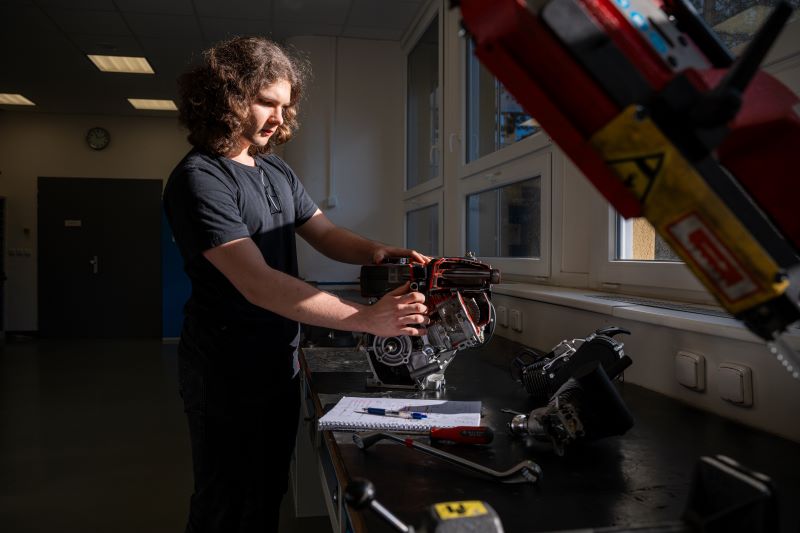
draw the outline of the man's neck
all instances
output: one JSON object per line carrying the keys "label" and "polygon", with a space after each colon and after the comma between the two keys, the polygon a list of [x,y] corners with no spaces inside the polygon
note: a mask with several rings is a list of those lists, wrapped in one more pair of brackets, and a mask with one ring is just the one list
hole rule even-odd
{"label": "man's neck", "polygon": [[246,145],[237,152],[235,150],[228,154],[226,157],[240,163],[250,166],[255,166],[255,161],[253,157],[249,155],[248,151],[249,145]]}

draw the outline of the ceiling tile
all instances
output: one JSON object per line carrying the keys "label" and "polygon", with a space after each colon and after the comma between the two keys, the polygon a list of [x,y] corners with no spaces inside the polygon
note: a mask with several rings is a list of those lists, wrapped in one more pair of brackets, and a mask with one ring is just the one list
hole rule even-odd
{"label": "ceiling tile", "polygon": [[145,55],[153,66],[159,78],[164,77],[172,84],[178,75],[198,60],[204,47],[202,40],[198,38],[152,37],[145,37],[141,39],[145,51]]}
{"label": "ceiling tile", "polygon": [[348,25],[342,33],[343,38],[344,37],[378,40],[385,40],[400,41],[405,30],[399,29],[372,27],[356,27]]}
{"label": "ceiling tile", "polygon": [[44,8],[58,7],[62,8],[95,10],[106,11],[115,11],[117,10],[113,0],[36,0],[36,4]]}
{"label": "ceiling tile", "polygon": [[46,11],[54,21],[65,33],[72,34],[113,35],[130,35],[130,31],[119,13],[108,11],[80,10],[57,8],[47,8]]}
{"label": "ceiling tile", "polygon": [[195,16],[153,14],[139,13],[125,13],[124,17],[136,35],[142,37],[162,36],[167,37],[186,37],[197,38],[201,36],[200,28]]}
{"label": "ceiling tile", "polygon": [[[100,73],[89,59],[68,42],[51,41],[50,46],[40,49],[29,49],[25,55],[10,54],[6,57],[1,57],[3,68],[0,74],[0,86],[30,84],[34,87],[39,87],[46,92],[56,92],[60,91],[64,83],[77,79],[86,80],[86,78],[94,80],[93,76]],[[5,86],[2,92],[9,92]]]}
{"label": "ceiling tile", "polygon": [[142,13],[168,14],[177,15],[193,15],[194,11],[190,0],[113,0],[121,12]]}
{"label": "ceiling tile", "polygon": [[194,4],[197,14],[202,17],[242,18],[255,19],[268,19],[272,17],[273,4],[273,0],[228,0],[224,1],[216,0],[194,0]]}
{"label": "ceiling tile", "polygon": [[35,6],[16,6],[0,4],[0,41],[16,47],[25,37],[45,35],[51,32],[58,32],[58,28],[48,16]]}
{"label": "ceiling tile", "polygon": [[269,21],[256,19],[252,20],[248,19],[234,19],[220,18],[200,17],[200,22],[205,38],[212,42],[216,42],[238,36],[270,36],[272,27]]}
{"label": "ceiling tile", "polygon": [[70,35],[71,41],[85,54],[113,55],[124,56],[142,56],[144,52],[137,39],[133,35],[122,36],[76,35]]}
{"label": "ceiling tile", "polygon": [[288,37],[309,35],[328,36],[341,36],[342,32],[342,25],[327,24],[323,23],[313,24],[305,22],[287,22],[285,23],[276,23],[273,27],[273,34],[272,38],[276,40],[282,40]]}
{"label": "ceiling tile", "polygon": [[374,0],[353,0],[353,6],[346,22],[347,26],[362,27],[390,28],[404,31],[411,23],[420,8],[420,2],[391,1],[393,2],[378,2]]}
{"label": "ceiling tile", "polygon": [[275,19],[276,31],[278,25],[287,22],[295,22],[312,25],[327,24],[333,25],[344,24],[351,4],[351,0],[328,0],[320,2],[305,0],[275,0]]}

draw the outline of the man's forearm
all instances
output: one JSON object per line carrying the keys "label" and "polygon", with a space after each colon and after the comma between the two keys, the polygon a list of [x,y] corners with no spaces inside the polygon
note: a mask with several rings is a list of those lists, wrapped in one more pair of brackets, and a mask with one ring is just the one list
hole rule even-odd
{"label": "man's forearm", "polygon": [[328,231],[316,246],[317,250],[332,259],[342,262],[354,264],[372,264],[374,254],[383,244],[362,237],[346,229],[339,227],[334,227]]}
{"label": "man's forearm", "polygon": [[272,312],[303,323],[348,331],[366,332],[381,336],[408,335],[424,334],[425,329],[418,326],[426,322],[424,298],[420,293],[410,292],[408,283],[390,292],[373,305],[368,306],[344,300],[333,295],[322,291],[292,276],[269,267],[252,239],[241,238],[205,251],[203,256],[215,266],[249,302]]}
{"label": "man's forearm", "polygon": [[244,296],[253,304],[283,316],[306,324],[348,331],[364,331],[362,316],[365,306],[354,302],[347,301],[320,290],[294,277],[272,269],[269,283],[250,288]]}

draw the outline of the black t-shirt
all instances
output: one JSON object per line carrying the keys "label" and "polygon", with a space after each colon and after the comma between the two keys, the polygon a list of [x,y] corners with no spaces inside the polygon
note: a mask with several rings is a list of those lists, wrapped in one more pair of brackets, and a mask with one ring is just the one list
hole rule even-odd
{"label": "black t-shirt", "polygon": [[254,168],[223,157],[217,157],[193,149],[174,169],[164,190],[164,207],[174,238],[183,257],[185,270],[192,282],[192,294],[183,311],[188,316],[209,324],[270,332],[277,346],[297,345],[298,323],[249,303],[239,291],[203,255],[204,251],[234,240],[247,237],[252,238],[270,267],[293,276],[298,274],[296,251],[295,229],[311,218],[318,208],[289,166],[276,155],[257,156]]}

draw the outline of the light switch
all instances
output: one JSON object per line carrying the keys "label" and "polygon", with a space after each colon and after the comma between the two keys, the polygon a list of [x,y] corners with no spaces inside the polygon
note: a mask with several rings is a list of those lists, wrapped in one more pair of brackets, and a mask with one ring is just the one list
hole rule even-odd
{"label": "light switch", "polygon": [[746,366],[734,363],[726,363],[720,363],[719,368],[718,380],[720,397],[727,401],[740,406],[753,406],[752,373],[750,368]]}
{"label": "light switch", "polygon": [[497,306],[496,309],[497,317],[497,321],[499,325],[507,328],[509,324],[508,319],[508,311],[507,307],[503,306]]}
{"label": "light switch", "polygon": [[705,389],[705,360],[703,356],[684,351],[678,351],[675,361],[676,365],[676,377],[678,382],[682,385],[693,390],[702,391]]}
{"label": "light switch", "polygon": [[511,309],[510,314],[510,325],[512,330],[520,332],[522,331],[522,313],[517,309]]}

